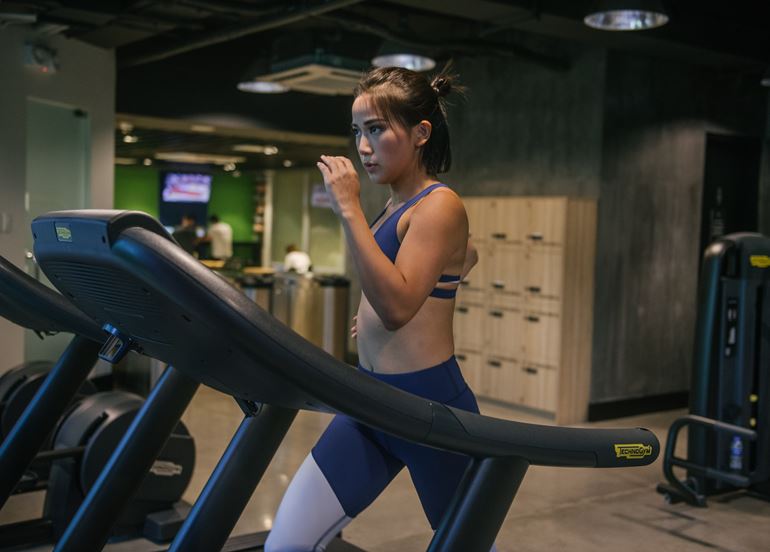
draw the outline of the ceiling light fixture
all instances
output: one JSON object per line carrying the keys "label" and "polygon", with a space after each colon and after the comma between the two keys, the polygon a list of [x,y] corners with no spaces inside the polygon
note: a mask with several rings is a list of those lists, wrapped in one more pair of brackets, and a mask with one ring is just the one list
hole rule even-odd
{"label": "ceiling light fixture", "polygon": [[210,125],[196,124],[192,124],[194,125],[191,125],[190,129],[195,132],[208,133],[213,132],[217,129],[214,126]]}
{"label": "ceiling light fixture", "polygon": [[138,142],[139,140],[138,136],[130,134],[125,134],[123,137],[123,142],[125,143],[132,144]]}
{"label": "ceiling light fixture", "polygon": [[238,144],[233,146],[234,151],[250,153],[261,153],[265,155],[273,155],[277,154],[279,150],[276,146],[270,145],[248,144]]}
{"label": "ceiling light fixture", "polygon": [[161,152],[154,155],[157,160],[170,161],[184,163],[207,164],[212,164],[223,165],[229,163],[242,163],[246,161],[246,158],[241,156],[227,156],[215,154],[184,152]]}
{"label": "ceiling light fixture", "polygon": [[428,55],[427,52],[411,47],[406,47],[393,41],[385,40],[380,48],[377,55],[371,60],[372,65],[376,67],[399,67],[415,71],[428,71],[432,69],[436,66],[435,60]]}
{"label": "ceiling light fixture", "polygon": [[278,82],[272,82],[261,80],[252,80],[248,81],[243,81],[237,84],[238,90],[245,92],[271,94],[284,93],[289,91],[289,88]]}
{"label": "ceiling light fixture", "polygon": [[663,26],[669,21],[669,17],[660,0],[602,0],[596,3],[596,8],[590,13],[584,17],[584,23],[588,26],[596,29],[610,31],[635,31],[652,29]]}

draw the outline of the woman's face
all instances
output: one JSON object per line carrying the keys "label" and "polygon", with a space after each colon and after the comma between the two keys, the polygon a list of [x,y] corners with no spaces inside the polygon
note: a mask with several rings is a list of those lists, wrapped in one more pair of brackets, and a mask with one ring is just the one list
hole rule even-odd
{"label": "woman's face", "polygon": [[419,169],[419,159],[420,151],[414,138],[414,133],[398,124],[386,120],[379,114],[367,93],[355,98],[352,108],[352,131],[355,137],[358,154],[363,165],[372,182],[379,184],[390,184],[411,171]]}

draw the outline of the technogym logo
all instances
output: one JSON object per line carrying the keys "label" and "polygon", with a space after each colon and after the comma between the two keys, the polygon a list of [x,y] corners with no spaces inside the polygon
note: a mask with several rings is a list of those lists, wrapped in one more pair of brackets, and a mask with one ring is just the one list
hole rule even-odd
{"label": "technogym logo", "polygon": [[71,230],[69,224],[61,223],[56,223],[55,228],[58,241],[63,242],[72,242],[72,235]]}
{"label": "technogym logo", "polygon": [[763,255],[750,255],[750,262],[751,266],[759,268],[766,268],[770,267],[770,257]]}
{"label": "technogym logo", "polygon": [[615,453],[617,458],[634,459],[640,459],[652,454],[652,445],[634,444],[614,444]]}

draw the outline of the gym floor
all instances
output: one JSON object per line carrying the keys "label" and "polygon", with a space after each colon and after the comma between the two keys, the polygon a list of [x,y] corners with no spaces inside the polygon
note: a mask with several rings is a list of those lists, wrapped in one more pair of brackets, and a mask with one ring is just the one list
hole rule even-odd
{"label": "gym floor", "polygon": [[[622,550],[626,552],[695,552],[707,550],[727,552],[770,550],[770,503],[738,493],[710,499],[708,508],[697,508],[681,504],[669,506],[654,489],[662,477],[660,459],[650,467],[613,470],[572,469],[531,467],[514,501],[497,540],[499,552]],[[432,535],[407,472],[403,471],[376,502],[345,529],[343,535],[346,540],[371,552],[397,552],[424,551]],[[269,529],[280,499],[292,476],[330,419],[329,415],[301,412],[234,530],[234,535]],[[196,441],[197,457],[193,478],[184,498],[193,503],[241,420],[241,412],[232,399],[208,388],[201,388],[183,418]],[[685,411],[669,411],[590,425],[594,427],[646,427],[654,431],[664,446],[669,423]],[[0,524],[41,515],[43,493],[12,498],[0,514]],[[534,423],[549,423],[534,415],[483,401],[480,405],[484,414]],[[107,545],[109,552],[147,551],[160,549],[147,541],[137,540]],[[49,546],[29,549],[38,552],[52,550]]]}

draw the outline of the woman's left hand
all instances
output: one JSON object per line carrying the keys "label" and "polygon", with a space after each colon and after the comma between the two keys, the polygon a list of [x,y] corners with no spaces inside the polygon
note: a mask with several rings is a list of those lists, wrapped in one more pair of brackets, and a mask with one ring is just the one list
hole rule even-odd
{"label": "woman's left hand", "polygon": [[360,208],[360,183],[358,175],[352,163],[348,158],[340,156],[327,156],[323,155],[317,165],[323,176],[325,188],[331,197],[333,210],[340,216],[344,217],[357,208]]}

